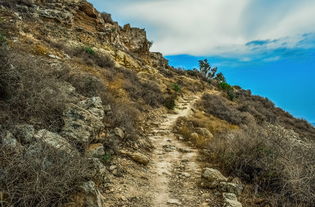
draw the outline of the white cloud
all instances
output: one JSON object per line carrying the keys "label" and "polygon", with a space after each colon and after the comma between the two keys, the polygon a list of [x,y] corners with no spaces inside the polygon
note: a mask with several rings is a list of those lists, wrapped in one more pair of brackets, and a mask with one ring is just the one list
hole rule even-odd
{"label": "white cloud", "polygon": [[[117,0],[109,2],[103,2],[100,0],[91,0],[91,2],[97,5],[98,9],[107,11],[107,8],[116,16],[123,20],[131,22],[146,28],[150,39],[154,41],[152,50],[161,52],[166,55],[184,54],[197,55],[214,55],[233,56],[243,54],[249,54],[252,50],[244,45],[248,42],[255,40],[268,40],[279,39],[289,41],[285,43],[291,47],[296,46],[296,43],[301,40],[301,34],[315,32],[315,0],[216,0]],[[268,47],[277,47],[284,42],[280,41]]]}

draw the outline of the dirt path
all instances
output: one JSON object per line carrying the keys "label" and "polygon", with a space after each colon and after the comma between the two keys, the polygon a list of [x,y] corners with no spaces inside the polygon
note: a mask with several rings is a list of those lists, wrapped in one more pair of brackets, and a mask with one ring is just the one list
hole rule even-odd
{"label": "dirt path", "polygon": [[125,175],[118,177],[113,177],[110,193],[114,195],[108,195],[108,206],[139,207],[170,207],[174,206],[193,207],[202,207],[209,206],[211,196],[209,192],[203,190],[198,187],[198,182],[200,181],[201,169],[200,164],[197,159],[198,157],[198,150],[187,145],[182,141],[176,137],[172,130],[178,118],[188,116],[192,113],[192,108],[194,104],[201,96],[195,95],[178,101],[175,111],[171,114],[165,114],[155,122],[152,131],[148,136],[154,147],[154,149],[151,155],[149,165],[145,167],[141,167],[128,159],[121,158],[117,161],[123,170]]}
{"label": "dirt path", "polygon": [[152,160],[150,167],[150,170],[153,175],[150,182],[152,191],[152,206],[155,207],[180,206],[208,206],[207,201],[209,195],[198,188],[197,184],[200,178],[201,170],[197,160],[198,155],[198,151],[188,146],[178,139],[172,131],[177,119],[180,117],[189,116],[192,112],[192,107],[196,100],[198,100],[199,96],[195,96],[180,100],[174,114],[166,114],[160,122],[150,138],[155,148],[153,153]]}

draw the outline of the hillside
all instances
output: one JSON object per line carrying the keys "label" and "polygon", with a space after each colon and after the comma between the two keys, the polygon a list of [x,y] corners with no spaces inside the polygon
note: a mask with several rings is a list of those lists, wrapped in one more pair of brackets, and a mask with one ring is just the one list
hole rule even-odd
{"label": "hillside", "polygon": [[315,128],[305,121],[295,118],[272,103],[268,99],[253,95],[248,91],[214,79],[208,79],[200,71],[185,71],[171,67],[161,53],[150,52],[151,42],[147,40],[145,30],[126,25],[121,26],[111,18],[110,14],[99,12],[85,0],[0,0],[0,107],[0,206],[64,206],[68,207],[143,206],[312,206],[315,200],[315,155],[314,150]]}

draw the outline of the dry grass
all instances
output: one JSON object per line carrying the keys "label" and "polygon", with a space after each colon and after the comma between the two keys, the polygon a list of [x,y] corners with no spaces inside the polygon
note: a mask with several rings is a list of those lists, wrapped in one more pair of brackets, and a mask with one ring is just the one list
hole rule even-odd
{"label": "dry grass", "polygon": [[251,123],[253,121],[253,117],[248,113],[239,111],[236,107],[225,98],[221,96],[217,95],[205,94],[202,98],[201,102],[198,104],[199,108],[203,110],[209,114],[211,114],[215,116],[220,119],[224,120],[232,124],[239,125],[244,124],[242,125],[247,125]]}
{"label": "dry grass", "polygon": [[312,206],[315,201],[315,161],[314,144],[310,142],[305,142],[301,141],[296,133],[285,129],[279,126],[268,125],[264,127],[250,128],[227,135],[227,134],[216,139],[209,145],[210,152],[208,159],[215,160],[226,170],[230,173],[240,177],[249,182],[257,186],[257,192],[269,194],[269,192],[273,192],[274,196],[271,201],[277,206],[295,206],[296,203],[302,206]]}
{"label": "dry grass", "polygon": [[256,122],[260,124],[265,122],[272,123],[278,123],[288,129],[292,129],[305,139],[310,139],[315,140],[315,128],[304,120],[294,118],[293,116],[279,108],[275,107],[273,103],[269,99],[258,96],[251,95],[249,91],[239,89],[236,95],[239,97],[235,100],[237,104],[237,109],[242,112],[250,113],[255,118]]}
{"label": "dry grass", "polygon": [[0,67],[0,106],[1,104],[0,119],[3,125],[8,125],[21,122],[33,124],[39,127],[48,129],[53,131],[57,131],[63,123],[61,118],[65,103],[68,101],[62,92],[60,86],[63,83],[57,78],[62,76],[62,70],[68,70],[65,68],[59,71],[54,70],[48,63],[39,59],[35,61],[29,61],[30,56],[26,54],[21,54],[14,51],[4,50],[0,50],[0,57],[2,64]]}
{"label": "dry grass", "polygon": [[0,161],[1,165],[0,178],[0,187],[3,197],[0,203],[1,206],[10,206],[27,207],[32,206],[36,207],[57,206],[67,201],[70,195],[77,191],[80,184],[85,179],[88,174],[88,162],[84,159],[78,156],[69,156],[69,155],[40,143],[26,147],[22,150],[17,152],[5,147],[0,144]]}
{"label": "dry grass", "polygon": [[185,118],[180,118],[177,122],[176,126],[177,133],[181,134],[185,139],[190,141],[196,146],[200,148],[206,148],[212,142],[213,138],[213,137],[208,137],[203,135],[199,133],[198,136],[192,136],[192,134],[196,132],[196,129],[200,128],[204,128],[206,129],[213,134],[214,137],[218,136],[229,131],[238,129],[239,127],[235,125],[232,125],[227,122],[223,120],[221,120],[213,116],[207,116],[199,111],[192,116],[193,117]]}

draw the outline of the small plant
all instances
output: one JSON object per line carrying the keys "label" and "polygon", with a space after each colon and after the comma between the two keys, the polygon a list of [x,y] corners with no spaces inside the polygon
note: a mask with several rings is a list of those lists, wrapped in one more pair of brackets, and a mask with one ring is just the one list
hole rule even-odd
{"label": "small plant", "polygon": [[6,37],[2,34],[0,32],[0,43],[1,47],[5,42],[6,44]]}
{"label": "small plant", "polygon": [[102,158],[103,162],[107,163],[111,160],[112,156],[109,152],[106,152],[105,155],[104,154]]}
{"label": "small plant", "polygon": [[175,83],[171,85],[171,88],[176,92],[180,92],[181,90],[181,86],[176,83]]}
{"label": "small plant", "polygon": [[232,101],[234,100],[236,96],[235,95],[234,88],[232,86],[225,82],[220,82],[219,84],[219,88],[227,93],[228,98]]}
{"label": "small plant", "polygon": [[94,48],[89,47],[85,47],[84,50],[85,52],[91,55],[95,55],[97,53],[92,49]]}
{"label": "small plant", "polygon": [[215,80],[216,80],[221,83],[222,82],[226,82],[226,80],[223,74],[223,72],[222,74],[221,72],[217,74],[215,78]]}
{"label": "small plant", "polygon": [[175,102],[176,96],[170,96],[166,98],[165,98],[164,102],[164,106],[169,109],[172,110],[175,108],[176,104]]}

